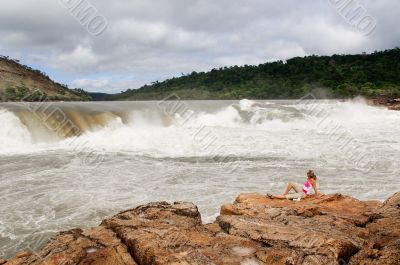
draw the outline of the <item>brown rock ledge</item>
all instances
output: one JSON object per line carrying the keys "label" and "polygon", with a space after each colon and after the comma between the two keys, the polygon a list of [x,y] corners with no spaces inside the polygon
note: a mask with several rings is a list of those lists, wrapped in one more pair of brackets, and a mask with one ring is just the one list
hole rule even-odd
{"label": "brown rock ledge", "polygon": [[395,110],[400,111],[400,98],[398,97],[383,96],[375,98],[369,101],[373,105],[380,106],[384,106],[391,110]]}
{"label": "brown rock ledge", "polygon": [[233,204],[226,204],[221,207],[221,213],[215,223],[203,225],[198,209],[194,204],[182,202],[171,204],[164,202],[152,203],[122,212],[111,218],[104,220],[100,226],[82,231],[78,229],[62,232],[54,237],[40,250],[36,253],[21,252],[7,262],[0,259],[0,264],[52,264],[56,265],[79,264],[302,264],[400,264],[400,193],[395,194],[383,203],[372,201],[359,201],[353,198],[339,194],[305,198],[299,202],[283,200],[270,200],[259,193],[240,194]]}

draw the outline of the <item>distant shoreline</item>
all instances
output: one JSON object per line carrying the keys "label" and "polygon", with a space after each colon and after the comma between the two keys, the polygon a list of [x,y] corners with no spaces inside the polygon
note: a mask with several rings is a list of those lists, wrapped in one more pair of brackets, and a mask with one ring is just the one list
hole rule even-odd
{"label": "distant shoreline", "polygon": [[390,110],[395,110],[400,111],[400,97],[388,96],[382,96],[380,97],[374,98],[369,100],[369,102],[373,105],[378,106],[382,106],[386,107]]}

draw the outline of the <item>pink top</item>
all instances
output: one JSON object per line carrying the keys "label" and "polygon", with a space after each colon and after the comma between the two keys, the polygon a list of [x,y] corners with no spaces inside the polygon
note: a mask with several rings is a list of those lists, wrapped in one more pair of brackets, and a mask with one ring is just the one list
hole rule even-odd
{"label": "pink top", "polygon": [[312,187],[311,183],[307,180],[304,184],[302,189],[305,194],[308,195],[311,193],[311,187]]}

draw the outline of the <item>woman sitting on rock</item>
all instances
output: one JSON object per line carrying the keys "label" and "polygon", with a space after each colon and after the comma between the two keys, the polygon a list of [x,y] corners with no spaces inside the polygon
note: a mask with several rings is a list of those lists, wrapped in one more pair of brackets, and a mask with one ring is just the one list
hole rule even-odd
{"label": "woman sitting on rock", "polygon": [[[313,188],[314,192],[315,195],[319,195],[321,194],[317,191],[317,187],[316,180],[317,182],[317,177],[311,169],[307,173],[307,179],[303,186],[299,184],[293,182],[289,183],[285,191],[282,195],[275,195],[267,194],[268,197],[272,199],[299,199],[304,198],[311,195],[311,188]],[[289,194],[289,193],[292,189],[296,192],[295,193]]]}

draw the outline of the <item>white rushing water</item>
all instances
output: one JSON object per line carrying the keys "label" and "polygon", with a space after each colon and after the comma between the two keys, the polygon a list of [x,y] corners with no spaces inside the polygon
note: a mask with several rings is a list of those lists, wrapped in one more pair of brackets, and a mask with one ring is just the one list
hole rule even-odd
{"label": "white rushing water", "polygon": [[369,106],[360,100],[349,102],[327,101],[241,101],[136,102],[80,103],[14,104],[0,104],[0,256],[9,257],[18,250],[35,249],[52,235],[60,230],[97,225],[101,220],[122,210],[152,201],[191,201],[198,205],[204,222],[211,222],[218,215],[220,204],[233,201],[240,192],[265,192],[281,193],[288,181],[302,182],[308,169],[314,169],[318,176],[319,189],[325,193],[343,193],[362,199],[383,199],[400,190],[399,180],[400,130],[400,112]]}

